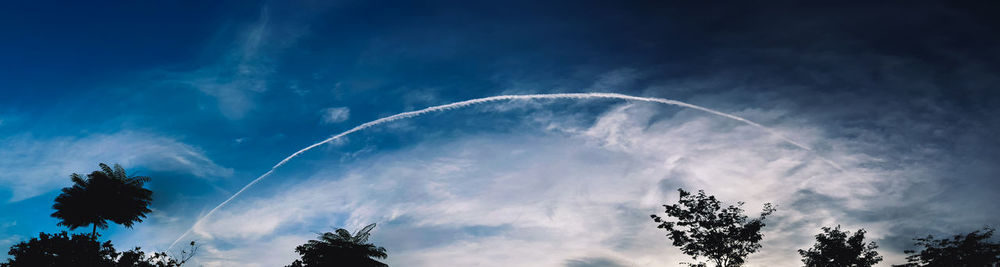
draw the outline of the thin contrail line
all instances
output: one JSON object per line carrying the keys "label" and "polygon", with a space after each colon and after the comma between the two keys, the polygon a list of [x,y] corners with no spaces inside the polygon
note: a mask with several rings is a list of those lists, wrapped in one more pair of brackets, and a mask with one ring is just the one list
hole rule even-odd
{"label": "thin contrail line", "polygon": [[[169,250],[190,233],[207,218],[252,186],[271,174],[278,168],[299,155],[316,147],[333,141],[355,132],[389,122],[418,116],[433,112],[453,109],[490,102],[510,100],[557,99],[589,99],[600,98],[628,100],[659,103],[678,106],[702,111],[735,120],[759,128],[780,139],[794,146],[809,151],[813,151],[810,147],[795,141],[765,126],[741,117],[704,107],[675,100],[659,98],[633,96],[615,93],[558,93],[552,94],[505,95],[480,98],[425,108],[420,110],[405,112],[364,123],[353,128],[297,151],[279,162],[268,171],[250,182],[227,199],[202,216],[186,231],[173,242],[166,250]],[[815,156],[843,172],[843,168],[834,162],[819,155]]]}

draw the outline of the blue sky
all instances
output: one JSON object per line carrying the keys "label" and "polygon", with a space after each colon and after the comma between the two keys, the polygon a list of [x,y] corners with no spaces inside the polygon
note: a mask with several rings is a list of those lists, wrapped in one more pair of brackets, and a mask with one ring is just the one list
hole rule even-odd
{"label": "blue sky", "polygon": [[[291,263],[296,245],[334,227],[356,228],[377,221],[373,241],[388,248],[390,265],[436,266],[445,261],[460,266],[670,266],[690,259],[674,249],[647,216],[676,199],[675,188],[702,189],[729,202],[746,201],[749,212],[770,201],[779,206],[767,229],[763,251],[751,257],[750,266],[798,266],[796,250],[808,246],[822,225],[867,229],[889,264],[901,263],[910,238],[919,235],[952,233],[997,225],[998,156],[1000,59],[994,6],[916,2],[875,4],[774,2],[765,4],[712,5],[644,2],[616,3],[583,1],[573,3],[430,1],[237,1],[122,2],[104,4],[43,2],[2,4],[0,11],[0,218],[0,246],[4,247],[42,232],[61,231],[50,214],[52,201],[73,173],[93,172],[100,162],[119,163],[135,174],[150,176],[155,201],[149,219],[129,230],[116,225],[101,233],[119,246],[164,249],[199,217],[291,153],[364,122],[425,107],[502,94],[606,92],[680,100],[751,119],[813,149],[801,150],[758,128],[699,111],[670,106],[615,100],[551,100],[496,102],[380,125],[301,155],[198,226],[190,237],[204,245],[196,266],[272,266]],[[844,170],[833,169],[824,158],[843,166]]]}

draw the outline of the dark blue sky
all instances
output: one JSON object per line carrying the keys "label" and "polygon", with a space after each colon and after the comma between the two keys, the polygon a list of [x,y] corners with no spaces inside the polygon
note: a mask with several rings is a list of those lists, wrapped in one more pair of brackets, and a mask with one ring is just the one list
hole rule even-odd
{"label": "dark blue sky", "polygon": [[[771,266],[798,265],[794,250],[806,246],[820,226],[865,227],[881,245],[888,264],[898,263],[912,236],[968,231],[987,225],[996,226],[1000,137],[1000,37],[996,3],[907,1],[875,3],[774,1],[767,3],[699,4],[652,1],[495,2],[445,1],[263,1],[66,3],[35,1],[0,5],[0,199],[0,247],[42,232],[58,231],[49,206],[71,174],[95,171],[99,162],[120,163],[130,171],[153,177],[154,214],[132,230],[114,226],[104,235],[118,243],[162,249],[204,213],[282,159],[301,148],[362,123],[404,111],[499,94],[611,92],[684,101],[750,119],[811,147],[812,152],[794,148],[757,129],[697,111],[622,101],[517,101],[477,106],[380,126],[304,154],[197,229],[194,237],[210,247],[200,262],[205,265],[288,264],[296,244],[327,228],[381,223],[374,237],[388,244],[391,262],[427,267],[450,257],[456,263],[529,266],[506,256],[536,251],[548,254],[539,266],[566,266],[674,264],[684,260],[645,217],[676,197],[675,188],[703,189],[728,201],[775,202],[780,208],[764,248],[750,263]],[[572,251],[554,251],[544,244],[579,243]],[[577,237],[593,229],[606,229],[609,236]],[[831,169],[817,158],[831,159],[846,170]]]}

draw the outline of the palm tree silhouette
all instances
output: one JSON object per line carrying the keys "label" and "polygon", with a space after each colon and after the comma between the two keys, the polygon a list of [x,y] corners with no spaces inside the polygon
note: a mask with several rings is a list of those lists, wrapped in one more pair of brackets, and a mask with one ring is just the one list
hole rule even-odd
{"label": "palm tree silhouette", "polygon": [[81,226],[93,225],[92,237],[97,238],[96,228],[106,229],[108,225],[107,221],[111,221],[129,228],[136,222],[141,222],[145,215],[151,211],[148,207],[152,200],[152,191],[143,188],[144,183],[149,181],[150,177],[138,176],[129,177],[120,165],[115,164],[113,168],[101,162],[101,171],[95,171],[88,175],[86,179],[75,173],[70,176],[74,186],[62,188],[62,193],[56,198],[53,207],[56,211],[50,215],[61,220],[57,225],[69,227],[71,231]]}
{"label": "palm tree silhouette", "polygon": [[387,267],[387,265],[374,259],[387,259],[386,248],[378,247],[368,242],[370,231],[375,228],[375,224],[371,224],[358,231],[353,235],[345,229],[340,228],[333,232],[327,232],[319,235],[319,240],[311,240],[304,244],[299,246],[295,249],[302,257],[291,264],[290,267],[320,266],[347,266],[370,267]]}

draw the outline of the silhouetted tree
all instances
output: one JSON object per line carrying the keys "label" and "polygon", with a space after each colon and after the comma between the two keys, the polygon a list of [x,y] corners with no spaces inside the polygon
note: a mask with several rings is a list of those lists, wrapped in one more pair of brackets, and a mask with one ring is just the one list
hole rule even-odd
{"label": "silhouetted tree", "polygon": [[332,233],[328,232],[319,235],[319,240],[311,240],[295,249],[301,256],[301,260],[295,260],[289,267],[315,267],[338,266],[365,267],[387,267],[387,265],[374,259],[385,259],[387,256],[385,248],[376,246],[368,242],[370,231],[375,228],[375,224],[370,224],[352,235],[346,230],[341,228]]}
{"label": "silhouetted tree", "polygon": [[910,249],[903,252],[910,254],[907,258],[908,264],[894,265],[900,267],[972,267],[995,266],[1000,263],[1000,244],[989,241],[995,231],[991,227],[965,234],[954,235],[951,239],[935,239],[931,235],[921,238],[915,238],[915,246],[922,248],[919,252]]}
{"label": "silhouetted tree", "polygon": [[62,188],[62,193],[56,198],[53,207],[56,211],[50,215],[61,220],[57,225],[69,227],[70,230],[89,225],[93,226],[92,236],[96,238],[96,228],[106,229],[108,220],[129,228],[136,222],[140,222],[150,210],[148,206],[152,200],[152,191],[143,188],[143,183],[150,181],[148,177],[137,176],[131,177],[127,176],[124,169],[115,163],[114,169],[105,164],[100,163],[101,171],[95,171],[88,175],[86,179],[75,173],[70,176],[74,186]]}
{"label": "silhouetted tree", "polygon": [[806,267],[869,267],[874,265],[883,260],[875,250],[878,247],[874,241],[866,244],[864,240],[865,229],[861,229],[851,235],[849,231],[841,231],[839,224],[836,228],[822,227],[824,232],[816,235],[816,242],[813,247],[808,250],[798,250],[799,254],[803,257],[802,261]]}
{"label": "silhouetted tree", "polygon": [[113,266],[112,256],[116,253],[110,242],[100,243],[90,235],[78,234],[68,235],[66,231],[56,234],[40,233],[38,238],[33,238],[28,241],[19,243],[12,246],[8,253],[12,257],[1,266],[8,267],[31,266],[35,267],[62,266]]}
{"label": "silhouetted tree", "polygon": [[92,235],[80,234],[69,235],[66,231],[56,234],[40,233],[38,238],[33,238],[28,241],[21,242],[12,246],[8,253],[11,257],[4,263],[0,263],[0,267],[52,267],[75,266],[108,267],[179,267],[192,257],[197,248],[192,241],[190,252],[184,250],[180,259],[174,259],[161,252],[147,256],[140,248],[118,253],[109,240],[101,244]]}
{"label": "silhouetted tree", "polygon": [[192,241],[188,250],[182,250],[181,255],[177,258],[170,257],[166,252],[157,252],[153,253],[148,256],[139,247],[117,254],[117,261],[115,267],[180,267],[193,257],[199,248],[194,241]]}
{"label": "silhouetted tree", "polygon": [[679,203],[672,205],[664,205],[667,216],[677,219],[674,221],[668,221],[656,215],[650,215],[654,222],[659,223],[658,227],[669,232],[668,236],[673,241],[673,245],[680,247],[681,251],[697,260],[699,256],[703,256],[714,262],[717,267],[735,267],[743,265],[747,256],[755,252],[761,247],[759,243],[763,236],[760,232],[765,225],[764,219],[776,210],[770,203],[765,204],[763,211],[758,218],[750,219],[743,214],[743,202],[723,208],[720,201],[713,196],[707,196],[701,189],[696,196],[679,188],[680,197]]}

